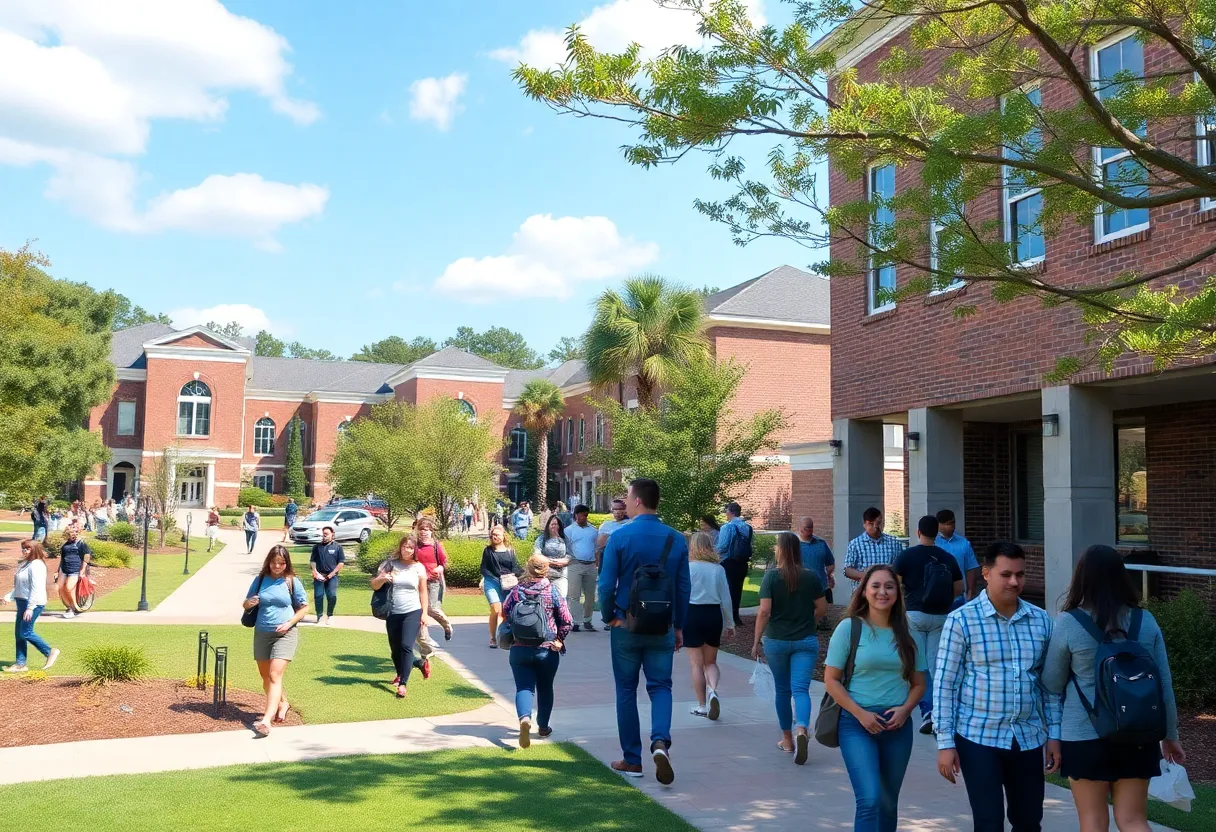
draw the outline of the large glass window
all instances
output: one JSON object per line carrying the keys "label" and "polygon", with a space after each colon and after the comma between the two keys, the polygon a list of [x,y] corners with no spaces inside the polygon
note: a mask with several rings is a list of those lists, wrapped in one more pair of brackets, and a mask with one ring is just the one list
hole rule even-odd
{"label": "large glass window", "polygon": [[1147,545],[1149,540],[1149,513],[1147,487],[1145,430],[1143,426],[1118,426],[1116,432],[1117,522],[1117,542],[1126,545]]}
{"label": "large glass window", "polygon": [[573,420],[568,418],[566,425],[567,435],[566,451],[567,455],[572,454],[574,449],[574,433]]}
{"label": "large glass window", "polygon": [[[1012,261],[1023,265],[1041,261],[1045,255],[1045,246],[1040,221],[1042,206],[1042,188],[1030,186],[1024,171],[1006,166],[1003,170],[1005,213],[1003,222],[1006,242],[1010,245]],[[1037,152],[1042,146],[1041,128],[1035,126],[1019,142],[1005,148],[1004,157],[1010,159],[1022,159],[1029,153]],[[1041,106],[1041,90],[1036,88],[1003,97],[1001,101],[1002,111],[1007,106],[1013,95],[1021,96],[1037,110]]]}
{"label": "large glass window", "polygon": [[507,487],[508,498],[512,504],[516,505],[524,499],[524,484],[520,478],[517,478],[508,480]]}
{"label": "large glass window", "polygon": [[182,387],[178,397],[178,411],[177,434],[183,436],[209,436],[209,431],[211,400],[211,393],[206,383],[193,379]]}
{"label": "large glass window", "polygon": [[274,453],[275,435],[275,424],[272,419],[265,417],[260,419],[255,423],[254,436],[254,453],[260,455],[270,455]]}
{"label": "large glass window", "polygon": [[519,461],[524,459],[526,454],[527,440],[527,433],[523,428],[518,426],[510,432],[509,460]]}
{"label": "large glass window", "polygon": [[1021,542],[1038,543],[1043,542],[1044,534],[1043,448],[1041,433],[1015,433],[1013,440],[1013,531],[1015,539]]}
{"label": "large glass window", "polygon": [[582,453],[585,449],[585,417],[580,417],[578,433],[578,451]]}
{"label": "large glass window", "polygon": [[[1129,32],[1120,39],[1091,50],[1091,78],[1099,98],[1104,99],[1116,96],[1134,79],[1142,79],[1144,74],[1143,47]],[[1094,149],[1095,163],[1099,177],[1105,187],[1131,197],[1145,196],[1148,192],[1148,169],[1122,147],[1100,147]],[[1095,237],[1097,242],[1128,235],[1147,227],[1149,223],[1149,213],[1147,208],[1125,209],[1103,204],[1099,208],[1095,223]],[[1125,125],[1142,137],[1146,135],[1145,123]]]}
{"label": "large glass window", "polygon": [[136,402],[132,401],[118,401],[117,420],[117,435],[122,436],[130,436],[135,434]]}
{"label": "large glass window", "polygon": [[462,412],[470,422],[476,422],[476,413],[475,409],[471,403],[463,399],[458,399],[459,405]]}
{"label": "large glass window", "polygon": [[[893,164],[870,168],[868,184],[868,197],[875,205],[872,217],[870,235],[870,244],[877,247],[881,245],[879,239],[884,232],[880,233],[879,228],[890,230],[896,217],[888,202],[895,196],[895,168]],[[896,287],[896,273],[894,264],[876,266],[871,255],[867,286],[867,312],[872,313],[895,307],[893,301],[881,297],[882,291],[893,291]]]}
{"label": "large glass window", "polygon": [[268,493],[273,493],[274,489],[274,473],[262,473],[260,474],[255,474],[252,479],[254,487],[261,489]]}

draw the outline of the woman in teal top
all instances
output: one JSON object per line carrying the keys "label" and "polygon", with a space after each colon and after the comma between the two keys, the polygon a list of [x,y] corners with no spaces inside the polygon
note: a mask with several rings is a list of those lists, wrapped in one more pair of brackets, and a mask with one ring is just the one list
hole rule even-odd
{"label": "woman in teal top", "polygon": [[258,609],[254,633],[254,655],[267,697],[265,713],[252,727],[258,737],[268,736],[272,722],[284,722],[289,706],[283,687],[283,676],[287,666],[294,656],[298,641],[297,624],[305,617],[308,607],[302,583],[294,573],[288,549],[277,543],[269,551],[259,574],[251,584],[243,605],[245,609]]}
{"label": "woman in teal top", "polygon": [[[908,717],[922,697],[926,686],[924,656],[918,652],[909,630],[900,582],[889,565],[876,565],[867,569],[843,619],[831,637],[824,669],[825,689],[840,706],[839,735],[840,748],[856,799],[854,832],[896,832],[898,798],[911,753],[913,733]],[[848,686],[841,682],[849,658],[853,619],[860,619],[861,631]]]}

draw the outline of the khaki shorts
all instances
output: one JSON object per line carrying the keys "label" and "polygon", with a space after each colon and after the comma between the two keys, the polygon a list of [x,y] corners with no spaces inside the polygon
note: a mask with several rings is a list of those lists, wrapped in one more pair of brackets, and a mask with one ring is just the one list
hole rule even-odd
{"label": "khaki shorts", "polygon": [[294,657],[298,643],[298,629],[294,627],[284,634],[273,631],[265,631],[255,630],[254,635],[253,649],[255,661],[265,661],[275,659],[291,661]]}

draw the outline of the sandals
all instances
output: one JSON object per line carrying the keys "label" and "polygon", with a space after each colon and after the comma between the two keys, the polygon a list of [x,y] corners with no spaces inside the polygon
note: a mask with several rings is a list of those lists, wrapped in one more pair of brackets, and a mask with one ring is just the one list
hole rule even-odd
{"label": "sandals", "polygon": [[268,737],[272,728],[262,720],[257,720],[251,727],[255,734],[255,739],[259,739]]}
{"label": "sandals", "polygon": [[788,754],[794,754],[794,748],[786,748],[784,745],[784,740],[776,742],[778,749]]}
{"label": "sandals", "polygon": [[272,721],[276,724],[280,724],[285,723],[285,718],[289,710],[290,706],[286,701],[280,703],[275,716]]}

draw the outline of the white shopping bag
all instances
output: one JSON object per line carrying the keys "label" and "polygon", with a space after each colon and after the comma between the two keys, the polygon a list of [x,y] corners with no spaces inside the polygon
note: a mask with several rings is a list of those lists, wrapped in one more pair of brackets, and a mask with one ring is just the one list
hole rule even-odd
{"label": "white shopping bag", "polygon": [[757,660],[752,674],[749,681],[752,686],[754,695],[763,701],[770,702],[775,698],[775,686],[771,670],[765,662]]}
{"label": "white shopping bag", "polygon": [[1150,780],[1149,789],[1149,797],[1163,802],[1188,813],[1191,809],[1191,801],[1196,797],[1190,784],[1184,766],[1162,761],[1162,774]]}

